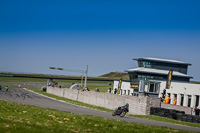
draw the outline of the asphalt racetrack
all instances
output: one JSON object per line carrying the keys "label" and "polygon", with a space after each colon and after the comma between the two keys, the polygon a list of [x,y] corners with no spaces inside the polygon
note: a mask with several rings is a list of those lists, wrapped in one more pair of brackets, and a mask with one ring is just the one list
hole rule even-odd
{"label": "asphalt racetrack", "polygon": [[158,126],[162,126],[176,129],[180,129],[190,131],[200,132],[200,128],[184,126],[172,124],[161,122],[154,121],[142,119],[137,118],[127,117],[112,116],[111,113],[109,113],[105,112],[78,106],[70,104],[65,102],[59,101],[53,99],[36,93],[31,91],[20,88],[9,88],[9,89],[6,93],[5,89],[0,90],[0,99],[7,101],[15,102],[25,104],[31,105],[48,108],[55,109],[63,111],[67,111],[69,112],[81,114],[98,116],[100,117],[118,120],[136,123],[151,125]]}

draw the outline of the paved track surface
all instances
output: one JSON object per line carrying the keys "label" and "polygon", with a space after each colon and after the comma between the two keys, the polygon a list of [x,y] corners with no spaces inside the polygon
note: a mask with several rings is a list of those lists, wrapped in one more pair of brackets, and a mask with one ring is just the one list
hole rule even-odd
{"label": "paved track surface", "polygon": [[5,89],[0,90],[0,99],[8,101],[26,104],[31,105],[40,106],[38,107],[43,107],[65,111],[81,114],[98,116],[100,117],[118,120],[131,122],[136,123],[151,125],[168,127],[176,129],[180,129],[190,131],[200,132],[200,128],[184,126],[172,124],[161,122],[154,121],[136,118],[126,117],[113,116],[109,113],[91,109],[74,105],[68,103],[55,100],[39,94],[20,88],[10,88],[7,93],[5,90]]}

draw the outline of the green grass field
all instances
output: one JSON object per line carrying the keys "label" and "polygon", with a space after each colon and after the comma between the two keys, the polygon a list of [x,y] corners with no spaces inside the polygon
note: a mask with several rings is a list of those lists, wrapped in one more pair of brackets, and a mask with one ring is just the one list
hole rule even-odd
{"label": "green grass field", "polygon": [[[38,78],[32,78],[16,77],[0,77],[0,82],[47,82],[48,79]],[[70,80],[60,79],[55,79],[55,81],[59,83],[59,82],[63,82],[76,83],[81,83],[81,79],[79,80],[72,80],[74,79]],[[113,84],[113,81],[99,81],[101,80],[97,81],[92,81],[88,80],[87,83],[91,83],[104,84]]]}
{"label": "green grass field", "polygon": [[[101,92],[105,92],[103,93],[108,92],[108,89],[111,88],[112,90],[113,86],[114,85],[108,85],[110,84],[106,85],[102,84],[103,85],[98,84],[100,85],[87,85],[87,87],[88,87],[90,91],[95,91],[97,87],[100,91]],[[68,88],[72,85],[64,85],[66,86],[62,86],[62,88]]]}
{"label": "green grass field", "polygon": [[109,85],[97,85],[99,86],[92,85],[88,85],[88,87],[90,90],[91,91],[95,91],[97,87],[100,91],[101,92],[105,92],[103,93],[108,92],[109,87],[110,88],[113,88],[113,86]]}
{"label": "green grass field", "polygon": [[92,116],[89,116],[77,114],[44,108],[34,106],[8,102],[0,100],[0,132],[3,133],[42,133],[46,132],[53,133],[60,133],[64,132],[71,133],[118,133],[126,132],[129,133],[136,132],[140,133],[142,132],[149,133],[153,133],[157,132],[161,133],[175,133],[179,132],[183,133],[187,133],[187,131],[173,129],[162,127],[150,126],[141,124],[137,124],[125,122]]}
{"label": "green grass field", "polygon": [[[59,82],[72,81],[75,83],[78,82],[80,82],[82,78],[81,76],[72,76],[56,75],[52,75],[38,74],[34,74],[18,73],[6,73],[0,72],[0,81],[5,82],[13,82],[17,81],[24,82],[45,82],[49,79],[51,78],[54,79],[58,80]],[[109,83],[113,83],[113,80],[119,80],[119,78],[115,77],[117,78],[105,77],[87,77],[88,81],[88,82],[103,83],[107,82]],[[84,76],[83,80],[85,78]]]}
{"label": "green grass field", "polygon": [[[99,85],[87,85],[87,86],[91,91],[95,91],[97,87],[100,91],[101,92],[107,92],[109,88],[112,88],[113,87],[112,83],[113,85],[113,80],[112,82],[110,81],[87,81],[87,83],[97,84]],[[14,77],[0,77],[0,82],[7,82],[9,85],[9,82],[44,82],[46,83],[48,79],[34,78],[30,78]],[[56,79],[55,81],[59,83],[70,83],[70,85],[67,85],[61,87],[63,88],[69,88],[71,85],[71,83],[81,83],[81,80],[70,80]],[[108,85],[105,85],[106,84]],[[110,84],[112,85],[109,85]]]}

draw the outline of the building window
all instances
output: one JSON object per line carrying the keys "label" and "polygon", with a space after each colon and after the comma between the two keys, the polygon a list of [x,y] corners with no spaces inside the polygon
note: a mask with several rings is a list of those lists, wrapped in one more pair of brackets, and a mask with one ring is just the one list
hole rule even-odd
{"label": "building window", "polygon": [[141,92],[145,92],[158,93],[160,89],[160,82],[152,82],[141,80],[140,79],[139,88],[140,93]]}
{"label": "building window", "polygon": [[147,82],[145,82],[144,87],[144,91],[147,92],[148,92],[149,88],[149,83]]}
{"label": "building window", "polygon": [[143,67],[147,68],[151,68],[151,63],[147,61],[144,61],[143,63]]}
{"label": "building window", "polygon": [[154,83],[150,82],[150,87],[149,92],[154,92]]}
{"label": "building window", "polygon": [[[168,97],[171,97],[171,93],[167,93]],[[171,103],[171,100],[169,100],[169,103]]]}
{"label": "building window", "polygon": [[188,105],[186,106],[190,107],[191,105],[191,95],[188,95]]}
{"label": "building window", "polygon": [[181,94],[181,101],[180,105],[183,106],[184,98],[184,94]]}
{"label": "building window", "polygon": [[199,105],[199,96],[196,95],[196,102],[195,107],[198,107]]}
{"label": "building window", "polygon": [[142,61],[138,61],[138,65],[139,67],[143,67]]}
{"label": "building window", "polygon": [[137,81],[138,80],[138,76],[137,73],[129,73],[131,83],[132,82]]}
{"label": "building window", "polygon": [[158,93],[160,87],[160,83],[155,83],[155,88],[154,92]]}
{"label": "building window", "polygon": [[128,95],[130,95],[130,90],[128,90]]}
{"label": "building window", "polygon": [[177,98],[177,94],[174,94],[174,98],[178,99]]}
{"label": "building window", "polygon": [[126,90],[124,90],[124,95],[126,95]]}
{"label": "building window", "polygon": [[161,80],[165,79],[161,76],[145,75],[139,75],[136,77],[131,76],[130,78],[132,79],[133,78],[137,79],[138,77],[138,80],[153,80],[151,79],[156,80]]}

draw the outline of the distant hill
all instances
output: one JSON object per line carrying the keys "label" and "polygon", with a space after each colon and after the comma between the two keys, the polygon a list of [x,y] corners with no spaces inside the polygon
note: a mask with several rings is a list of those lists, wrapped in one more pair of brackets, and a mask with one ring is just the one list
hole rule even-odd
{"label": "distant hill", "polygon": [[124,80],[129,80],[129,77],[128,73],[116,72],[111,72],[103,75],[101,75],[98,77],[107,78],[114,79],[118,79],[122,78]]}

